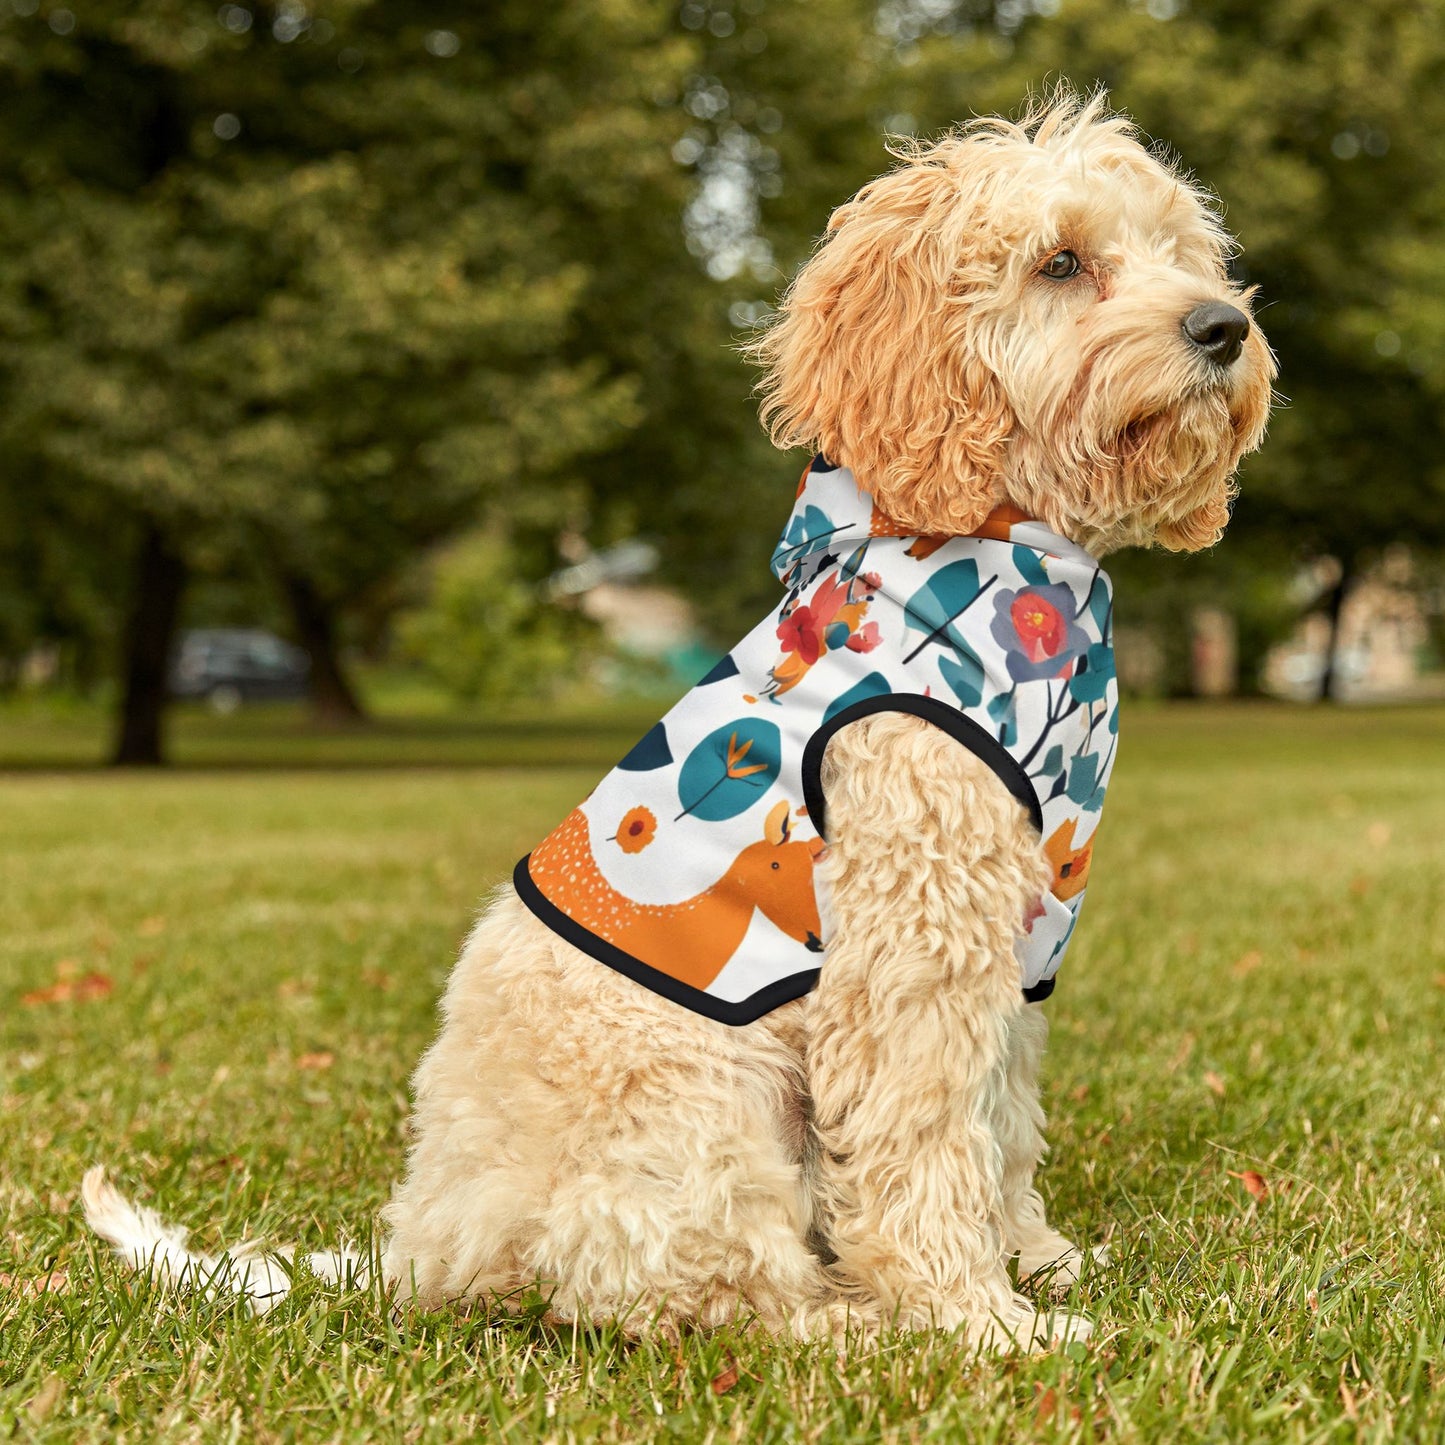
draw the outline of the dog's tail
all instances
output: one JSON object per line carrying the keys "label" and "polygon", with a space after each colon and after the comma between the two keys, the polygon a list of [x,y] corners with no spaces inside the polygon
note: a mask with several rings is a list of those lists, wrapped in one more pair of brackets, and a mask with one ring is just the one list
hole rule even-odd
{"label": "dog's tail", "polygon": [[[263,1315],[283,1299],[291,1288],[295,1251],[290,1247],[268,1250],[253,1242],[215,1256],[195,1253],[187,1248],[187,1229],[166,1223],[153,1209],[132,1204],[107,1180],[105,1166],[97,1164],[83,1177],[81,1195],[86,1222],[127,1264],[162,1283],[181,1289],[199,1290],[208,1298],[228,1296],[243,1297],[254,1313]],[[352,1249],[343,1248],[305,1255],[310,1271],[329,1283],[364,1285],[370,1277],[370,1260]]]}

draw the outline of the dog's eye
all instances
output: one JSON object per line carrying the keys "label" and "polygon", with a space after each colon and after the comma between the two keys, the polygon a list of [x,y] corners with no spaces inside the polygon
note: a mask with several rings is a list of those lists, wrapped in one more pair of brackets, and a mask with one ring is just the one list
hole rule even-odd
{"label": "dog's eye", "polygon": [[1054,280],[1067,280],[1078,274],[1081,269],[1081,265],[1076,254],[1068,250],[1061,250],[1047,259],[1040,268],[1040,274]]}

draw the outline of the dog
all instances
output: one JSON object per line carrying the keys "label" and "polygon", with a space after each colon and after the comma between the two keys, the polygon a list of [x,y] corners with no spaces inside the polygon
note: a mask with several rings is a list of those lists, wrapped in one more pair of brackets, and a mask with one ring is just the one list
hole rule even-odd
{"label": "dog", "polygon": [[[1038,1348],[1086,1336],[1085,1317],[1048,1311],[1015,1290],[1008,1262],[1021,1279],[1078,1277],[1084,1254],[1048,1223],[1034,1174],[1045,1149],[1038,1079],[1047,1021],[1024,991],[1052,983],[1061,941],[1044,963],[1023,966],[1030,931],[1054,909],[1065,943],[1092,857],[1092,818],[1044,834],[1043,782],[1077,800],[1072,760],[1019,782],[1010,703],[983,714],[981,674],[967,667],[1001,635],[1017,640],[1013,693],[1103,725],[1112,607],[1097,559],[1124,545],[1195,551],[1219,540],[1240,459],[1263,440],[1275,364],[1250,311],[1251,296],[1229,279],[1230,242],[1213,202],[1096,95],[1036,102],[1021,120],[978,119],[928,143],[900,145],[895,168],[865,186],[834,217],[750,352],[763,369],[762,413],[779,448],[809,447],[798,541],[784,537],[784,612],[764,625],[757,655],[772,647],[758,690],[732,694],[760,720],[693,752],[655,797],[683,790],[682,813],[655,804],[607,813],[608,780],[493,898],[464,947],[442,1002],[443,1026],[417,1071],[407,1174],[385,1210],[388,1287],[424,1307],[465,1299],[505,1304],[540,1286],[556,1320],[620,1320],[628,1330],[672,1336],[741,1319],[779,1335],[865,1340],[893,1328],[949,1328],[979,1349]],[[917,627],[957,696],[901,685],[933,705],[856,707],[813,756],[808,803],[784,790],[788,763],[762,730],[784,684],[804,691],[822,653],[856,652],[868,664],[869,616]],[[177,1278],[217,1268],[92,1171],[83,1192],[90,1223],[134,1262]],[[972,590],[977,629],[884,600],[890,580],[871,571],[869,548]],[[714,786],[741,809],[712,861],[688,862],[675,836],[724,804],[685,784],[695,754],[720,769]],[[809,498],[860,499],[860,555],[807,531]],[[742,936],[783,960],[762,985],[735,967]],[[260,1265],[233,1284],[262,1306],[285,1285]],[[679,873],[669,899],[633,855]],[[650,746],[678,762],[672,724]]]}

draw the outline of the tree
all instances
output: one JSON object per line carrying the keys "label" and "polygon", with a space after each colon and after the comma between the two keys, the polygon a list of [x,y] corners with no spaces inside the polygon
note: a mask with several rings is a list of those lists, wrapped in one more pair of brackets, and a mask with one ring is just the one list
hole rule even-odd
{"label": "tree", "polygon": [[567,226],[546,185],[564,171],[595,178],[599,206],[676,216],[687,184],[667,157],[678,120],[651,98],[663,83],[680,90],[690,51],[657,3],[497,4],[454,30],[435,29],[429,6],[351,1],[316,19],[294,2],[263,12],[228,4],[201,22],[171,0],[0,19],[0,375],[0,425],[8,466],[47,478],[47,486],[95,497],[124,520],[109,541],[132,549],[117,761],[158,762],[163,675],[190,554],[263,549],[321,649],[341,610],[389,583],[414,552],[494,508],[553,529],[576,500],[575,461],[638,420],[638,379],[569,334],[591,279],[587,235]]}

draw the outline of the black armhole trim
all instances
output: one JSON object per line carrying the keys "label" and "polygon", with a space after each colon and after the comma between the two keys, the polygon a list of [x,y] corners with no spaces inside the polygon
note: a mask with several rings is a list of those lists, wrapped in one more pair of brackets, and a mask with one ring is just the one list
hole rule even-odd
{"label": "black armhole trim", "polygon": [[1023,768],[1001,743],[978,723],[943,700],[917,693],[892,693],[866,698],[838,712],[813,734],[806,745],[802,762],[802,786],[809,819],[820,835],[825,837],[826,801],[821,782],[821,768],[827,744],[840,729],[863,717],[882,712],[900,712],[916,716],[945,732],[989,766],[1012,795],[1027,808],[1032,824],[1042,835],[1042,811],[1035,789]]}
{"label": "black armhole trim", "polygon": [[1026,1002],[1033,1003],[1039,1003],[1048,998],[1055,991],[1056,977],[1049,977],[1032,986],[1023,989],[1023,996]]}
{"label": "black armhole trim", "polygon": [[806,970],[776,981],[739,1002],[726,1001],[694,988],[640,960],[587,930],[548,900],[529,875],[529,855],[517,862],[512,879],[519,898],[544,925],[590,956],[668,1000],[721,1023],[735,1027],[746,1025],[810,991],[817,984],[819,969]]}

